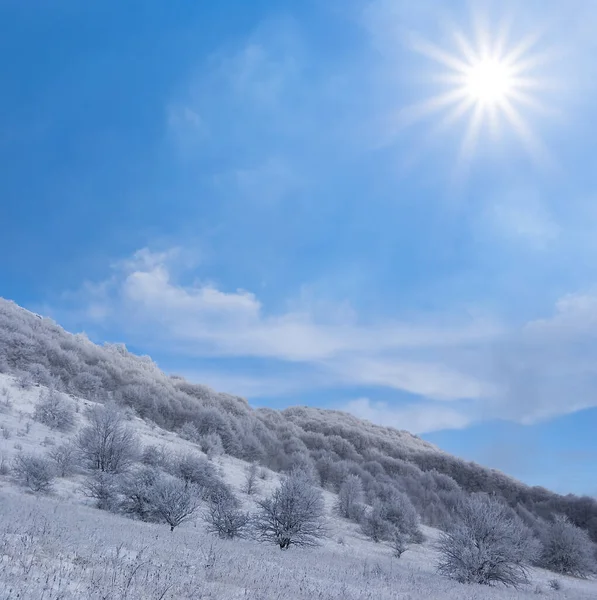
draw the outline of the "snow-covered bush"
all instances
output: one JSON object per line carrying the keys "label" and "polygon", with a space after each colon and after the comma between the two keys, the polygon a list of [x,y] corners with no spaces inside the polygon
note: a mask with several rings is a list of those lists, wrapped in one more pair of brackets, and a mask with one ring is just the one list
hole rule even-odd
{"label": "snow-covered bush", "polygon": [[255,529],[259,539],[277,544],[282,549],[288,549],[291,545],[302,546],[312,546],[317,545],[326,532],[324,517],[324,508],[323,497],[320,491],[314,487],[299,473],[293,473],[284,480],[271,496],[258,502],[259,509],[254,521]]}
{"label": "snow-covered bush", "polygon": [[81,431],[77,437],[77,444],[84,463],[89,469],[110,473],[118,473],[123,472],[135,462],[139,454],[139,446],[137,436],[133,429],[125,423],[125,419],[122,412],[113,405],[108,405],[94,408],[89,412],[90,424]]}
{"label": "snow-covered bush", "polygon": [[117,489],[121,498],[120,505],[121,511],[128,515],[143,521],[149,521],[155,519],[155,509],[152,500],[153,497],[152,492],[153,487],[160,476],[159,471],[153,467],[143,466],[120,477],[117,483]]}
{"label": "snow-covered bush", "polygon": [[395,531],[395,527],[388,521],[386,507],[382,502],[377,501],[369,511],[365,512],[361,520],[361,528],[363,533],[375,542],[390,540]]}
{"label": "snow-covered bush", "polygon": [[538,554],[538,545],[532,534],[512,510],[497,500],[484,494],[475,494],[464,501],[460,508],[457,522],[451,530],[441,535],[437,543],[439,553],[438,572],[462,583],[492,584],[497,583],[515,587],[528,581],[528,565],[535,560]]}
{"label": "snow-covered bush", "polygon": [[150,503],[158,518],[169,525],[172,532],[176,527],[192,518],[200,506],[200,489],[194,484],[182,481],[174,477],[166,475],[161,475],[152,485],[150,491]]}
{"label": "snow-covered bush", "polygon": [[407,543],[404,535],[397,531],[394,535],[391,540],[391,545],[393,554],[396,558],[400,558],[407,549]]}
{"label": "snow-covered bush", "polygon": [[209,502],[208,507],[204,512],[203,517],[207,524],[207,530],[211,533],[215,534],[222,538],[231,539],[242,536],[249,522],[249,515],[239,509],[239,504],[235,497],[231,494],[223,494]]}
{"label": "snow-covered bush", "polygon": [[363,507],[362,503],[364,498],[362,482],[359,476],[350,474],[341,485],[335,507],[337,512],[341,517],[358,521],[363,516]]}
{"label": "snow-covered bush", "polygon": [[566,518],[558,515],[546,528],[542,537],[542,550],[539,563],[544,567],[556,572],[580,577],[584,577],[595,571],[597,567],[594,556],[595,546],[585,531],[575,526]]}
{"label": "snow-covered bush", "polygon": [[399,492],[395,492],[389,502],[384,504],[385,519],[391,523],[396,529],[400,533],[412,539],[413,543],[419,541],[419,518],[415,508],[406,494]]}
{"label": "snow-covered bush", "polygon": [[156,467],[167,470],[170,465],[171,465],[172,459],[171,453],[163,446],[159,447],[155,445],[148,445],[143,450],[141,456],[141,461],[144,465],[149,466]]}
{"label": "snow-covered bush", "polygon": [[209,460],[213,460],[216,456],[221,456],[224,452],[224,448],[220,436],[216,433],[212,432],[200,437],[199,444],[202,450],[207,456]]}
{"label": "snow-covered bush", "polygon": [[118,500],[118,482],[116,476],[111,473],[100,471],[95,471],[84,480],[81,489],[84,495],[94,500],[96,507],[102,510],[106,510],[113,511],[117,510]]}
{"label": "snow-covered bush", "polygon": [[175,457],[170,466],[170,473],[186,482],[196,484],[202,488],[209,487],[218,477],[214,466],[202,456],[189,452]]}
{"label": "snow-covered bush", "polygon": [[54,463],[57,475],[61,477],[67,477],[73,474],[76,470],[78,463],[78,451],[75,445],[69,442],[67,442],[50,449],[48,452],[48,456]]}
{"label": "snow-covered bush", "polygon": [[55,472],[52,463],[45,457],[33,454],[20,453],[15,457],[13,462],[12,471],[16,479],[20,484],[34,492],[41,492],[45,493],[51,490]]}
{"label": "snow-covered bush", "polygon": [[257,481],[259,468],[256,463],[252,463],[246,468],[244,481],[242,487],[242,491],[248,495],[252,495],[256,493],[258,486]]}
{"label": "snow-covered bush", "polygon": [[74,407],[71,401],[67,400],[58,392],[52,389],[48,389],[43,393],[35,407],[34,414],[34,419],[54,429],[64,432],[72,430],[75,423],[75,412]]}

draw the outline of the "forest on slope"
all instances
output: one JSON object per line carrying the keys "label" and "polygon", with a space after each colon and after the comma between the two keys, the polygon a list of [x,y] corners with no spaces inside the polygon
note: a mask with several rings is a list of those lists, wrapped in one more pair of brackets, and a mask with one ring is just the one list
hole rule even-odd
{"label": "forest on slope", "polygon": [[557,494],[540,487],[530,487],[498,471],[453,457],[408,432],[377,426],[341,412],[297,406],[286,410],[254,409],[242,398],[216,392],[205,386],[191,383],[178,376],[164,374],[149,357],[132,355],[122,344],[95,345],[83,334],[68,333],[51,320],[32,313],[7,300],[0,299],[0,372],[15,376],[25,385],[36,384],[101,403],[113,402],[133,411],[144,420],[176,432],[204,446],[220,444],[227,455],[257,463],[287,474],[297,468],[310,474],[324,488],[337,492],[350,474],[361,479],[367,504],[382,502],[398,493],[407,495],[425,524],[442,529],[449,527],[455,508],[464,497],[473,492],[485,492],[504,500],[532,530],[541,531],[546,521],[561,513],[575,525],[585,530],[597,542],[597,501],[591,498]]}

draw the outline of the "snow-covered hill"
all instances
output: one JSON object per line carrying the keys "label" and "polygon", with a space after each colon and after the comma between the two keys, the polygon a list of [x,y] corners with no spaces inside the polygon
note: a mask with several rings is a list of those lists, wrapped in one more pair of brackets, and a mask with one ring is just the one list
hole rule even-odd
{"label": "snow-covered hill", "polygon": [[[562,589],[554,590],[548,585],[554,574],[538,569],[532,570],[531,583],[519,590],[459,584],[435,574],[436,554],[432,544],[439,532],[423,526],[426,542],[412,546],[397,560],[388,545],[367,540],[355,523],[336,517],[332,509],[336,495],[324,490],[329,533],[318,548],[283,550],[251,540],[221,540],[206,533],[201,516],[171,532],[162,524],[140,522],[94,508],[91,500],[82,493],[83,473],[58,479],[48,495],[32,495],[16,485],[10,473],[0,475],[0,599],[139,599],[194,598],[271,600],[276,599],[382,600],[387,599],[508,599],[537,597],[587,600],[597,598],[597,582],[558,576]],[[86,410],[95,403],[72,396],[67,399],[76,406],[76,427],[68,433],[60,433],[33,419],[35,407],[46,388],[34,385],[25,389],[16,378],[0,373],[0,461],[10,464],[20,453],[43,453],[73,437],[86,423]],[[212,459],[222,477],[233,488],[247,510],[255,509],[255,499],[267,495],[278,485],[279,474],[263,469],[255,496],[248,496],[241,491],[249,463],[223,454]],[[171,453],[202,453],[196,444],[131,414],[129,424],[137,433],[143,446],[161,446]]]}

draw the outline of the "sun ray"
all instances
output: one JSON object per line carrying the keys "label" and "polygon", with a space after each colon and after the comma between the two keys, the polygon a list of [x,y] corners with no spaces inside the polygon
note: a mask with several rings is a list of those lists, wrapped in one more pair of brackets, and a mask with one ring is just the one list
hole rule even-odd
{"label": "sun ray", "polygon": [[516,42],[511,41],[513,18],[502,19],[495,28],[495,34],[491,35],[491,22],[480,13],[473,16],[473,34],[470,38],[454,26],[451,35],[456,52],[452,52],[422,38],[412,38],[412,49],[440,66],[443,70],[429,78],[443,88],[434,96],[400,111],[398,120],[400,126],[406,126],[421,120],[434,113],[445,112],[434,131],[444,129],[466,118],[466,123],[460,151],[460,161],[470,161],[473,157],[483,131],[487,130],[492,140],[499,139],[501,130],[505,127],[512,129],[532,159],[542,161],[548,154],[524,117],[533,112],[544,115],[549,114],[549,107],[538,99],[538,92],[546,86],[547,79],[538,76],[537,70],[549,60],[549,53],[538,51],[540,39],[539,31],[535,30]]}

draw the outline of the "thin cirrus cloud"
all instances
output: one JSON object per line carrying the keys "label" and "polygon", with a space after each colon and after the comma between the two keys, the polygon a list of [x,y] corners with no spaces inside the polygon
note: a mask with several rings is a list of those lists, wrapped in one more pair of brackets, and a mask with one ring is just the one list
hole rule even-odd
{"label": "thin cirrus cloud", "polygon": [[[481,420],[499,418],[529,423],[597,405],[592,391],[597,383],[597,295],[590,293],[570,295],[559,301],[553,315],[507,329],[490,323],[473,321],[459,326],[427,327],[402,324],[390,319],[370,325],[359,324],[355,313],[345,310],[342,320],[324,318],[325,312],[309,313],[310,304],[292,303],[292,311],[270,316],[256,296],[248,291],[223,292],[210,282],[183,285],[176,280],[178,252],[153,253],[146,249],[115,265],[112,277],[99,284],[88,284],[67,299],[77,304],[84,324],[107,331],[117,329],[126,339],[169,356],[185,355],[223,360],[212,372],[190,374],[219,389],[256,398],[329,389],[357,390],[364,387],[406,392],[421,398],[405,405],[360,398],[342,403],[339,407],[372,421],[404,427],[418,433],[447,428],[461,428]],[[226,369],[225,358],[272,360],[289,367],[284,377],[268,375],[242,375]]]}
{"label": "thin cirrus cloud", "polygon": [[128,338],[163,351],[180,352],[193,356],[273,359],[287,363],[309,365],[316,373],[311,373],[313,387],[367,385],[385,387],[443,400],[478,397],[490,393],[490,387],[474,377],[425,356],[428,350],[448,354],[452,349],[478,343],[499,334],[499,328],[490,323],[472,321],[461,326],[418,327],[389,320],[369,325],[359,324],[353,312],[343,310],[341,320],[335,315],[325,318],[331,311],[330,306],[314,315],[310,311],[311,304],[292,303],[292,309],[279,315],[268,315],[254,293],[242,290],[223,292],[211,283],[179,284],[173,275],[177,252],[153,253],[145,249],[136,253],[134,257],[116,264],[111,279],[99,284],[87,284],[71,298],[84,305],[84,314],[95,327],[117,326]]}

